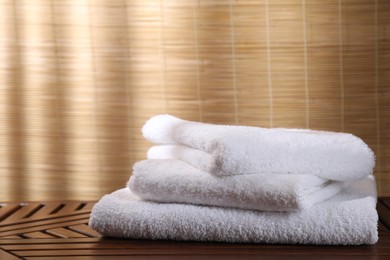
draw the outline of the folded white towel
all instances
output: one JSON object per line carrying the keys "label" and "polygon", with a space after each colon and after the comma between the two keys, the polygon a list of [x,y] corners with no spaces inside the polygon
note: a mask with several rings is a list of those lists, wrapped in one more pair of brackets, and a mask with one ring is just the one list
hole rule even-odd
{"label": "folded white towel", "polygon": [[128,184],[133,193],[145,200],[173,203],[184,203],[258,210],[277,211],[291,211],[305,209],[317,203],[333,196],[346,186],[345,182],[331,181],[311,175],[295,174],[257,174],[217,177],[202,171],[180,160],[146,160],[134,164],[133,173]]}
{"label": "folded white towel", "polygon": [[274,243],[327,244],[355,245],[376,243],[378,239],[377,224],[378,216],[375,208],[376,204],[376,196],[375,181],[370,177],[364,180],[358,181],[337,195],[306,210],[294,212],[268,212],[182,204],[171,204],[143,201],[135,195],[127,188],[119,190],[109,195],[104,196],[93,208],[89,224],[94,229],[105,236],[125,238],[189,240],[207,241]]}
{"label": "folded white towel", "polygon": [[[351,134],[298,129],[270,129],[254,127],[217,125],[187,121],[168,115],[158,115],[148,120],[142,130],[144,137],[150,141],[160,144],[174,144],[187,146],[197,150],[193,156],[185,155],[181,158],[196,167],[217,175],[251,174],[262,173],[277,173],[310,174],[333,180],[352,180],[363,179],[372,173],[375,163],[374,155],[371,149],[359,138]],[[177,154],[167,153],[163,158],[178,159]]]}

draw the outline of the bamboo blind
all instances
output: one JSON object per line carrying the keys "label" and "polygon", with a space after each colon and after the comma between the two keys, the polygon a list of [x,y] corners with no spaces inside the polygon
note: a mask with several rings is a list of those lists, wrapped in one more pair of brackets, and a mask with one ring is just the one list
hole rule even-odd
{"label": "bamboo blind", "polygon": [[390,1],[382,0],[239,0],[161,0],[157,1],[137,0],[0,0],[0,200],[73,199],[95,199],[108,192],[124,186],[131,173],[131,166],[135,161],[143,159],[150,144],[143,140],[140,129],[147,118],[155,114],[168,113],[187,119],[213,123],[238,124],[268,127],[292,127],[351,132],[359,136],[371,146],[377,157],[376,175],[380,195],[390,195]]}

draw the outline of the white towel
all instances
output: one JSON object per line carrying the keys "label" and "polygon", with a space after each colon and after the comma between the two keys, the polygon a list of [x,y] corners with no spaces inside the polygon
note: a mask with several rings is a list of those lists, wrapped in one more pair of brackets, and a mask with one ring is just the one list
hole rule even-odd
{"label": "white towel", "polygon": [[351,134],[298,129],[270,129],[254,127],[217,125],[187,121],[168,115],[158,115],[148,120],[142,130],[144,137],[150,141],[160,144],[166,144],[183,145],[196,150],[193,156],[188,155],[192,150],[186,150],[187,154],[179,158],[177,153],[170,154],[171,148],[162,148],[168,153],[164,155],[164,159],[182,159],[198,168],[217,175],[252,174],[261,173],[302,174],[310,174],[329,179],[341,181],[363,179],[373,172],[375,160],[372,150],[359,138]]}
{"label": "white towel", "polygon": [[180,160],[144,160],[136,163],[133,168],[133,173],[128,184],[133,193],[145,200],[173,203],[184,203],[238,208],[271,211],[292,211],[305,209],[338,193],[346,184],[345,182],[331,181],[311,175],[295,174],[260,174],[242,175],[218,177],[202,171]]}
{"label": "white towel", "polygon": [[377,224],[378,216],[375,208],[376,204],[376,196],[375,181],[370,177],[355,183],[329,200],[317,204],[306,210],[295,212],[268,212],[182,204],[170,204],[142,201],[127,188],[119,190],[109,195],[104,196],[93,208],[89,224],[94,229],[105,236],[138,239],[162,239],[208,241],[238,242],[312,244],[347,245],[372,244],[376,243],[378,239]]}

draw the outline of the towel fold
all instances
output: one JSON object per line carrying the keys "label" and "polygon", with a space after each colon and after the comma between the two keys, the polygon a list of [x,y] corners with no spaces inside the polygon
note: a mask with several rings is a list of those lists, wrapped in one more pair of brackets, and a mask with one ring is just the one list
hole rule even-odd
{"label": "towel fold", "polygon": [[[150,141],[159,144],[165,144],[182,145],[175,148],[152,148],[161,150],[150,151],[150,155],[159,153],[166,159],[181,159],[205,171],[218,175],[231,175],[269,173],[290,174],[310,174],[327,179],[345,181],[363,179],[372,173],[375,163],[374,155],[371,149],[359,138],[351,134],[298,129],[269,129],[256,127],[217,125],[187,121],[168,115],[157,115],[147,121],[142,130],[144,137]],[[182,154],[176,153],[177,149],[181,150]]]}
{"label": "towel fold", "polygon": [[217,177],[196,168],[180,160],[145,160],[136,163],[133,168],[133,173],[128,184],[133,193],[145,200],[170,203],[184,203],[215,206],[271,211],[290,211],[306,209],[317,203],[332,197],[346,186],[346,182],[331,181],[311,175],[295,174],[258,174]]}
{"label": "towel fold", "polygon": [[306,210],[295,212],[268,212],[182,204],[169,204],[143,201],[126,188],[105,196],[93,207],[89,224],[94,229],[105,236],[138,239],[160,239],[235,242],[280,243],[357,245],[362,244],[374,244],[378,239],[377,224],[378,216],[375,208],[376,202],[376,189],[374,180],[370,175],[367,179],[355,182],[347,188],[329,200],[317,204]]}

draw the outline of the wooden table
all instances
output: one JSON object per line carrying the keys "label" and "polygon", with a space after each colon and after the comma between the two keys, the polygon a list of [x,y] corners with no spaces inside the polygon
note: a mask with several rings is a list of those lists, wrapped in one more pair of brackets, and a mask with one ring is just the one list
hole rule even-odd
{"label": "wooden table", "polygon": [[379,242],[373,246],[312,246],[290,245],[242,244],[186,242],[140,240],[124,240],[103,238],[87,225],[90,212],[94,202],[67,201],[59,202],[0,203],[0,260],[20,259],[49,260],[53,259],[58,260],[73,259],[71,260],[114,259],[211,259],[215,260],[222,259],[344,259],[390,259],[390,198],[381,198],[378,202],[377,208],[380,216],[379,228],[380,236]]}

